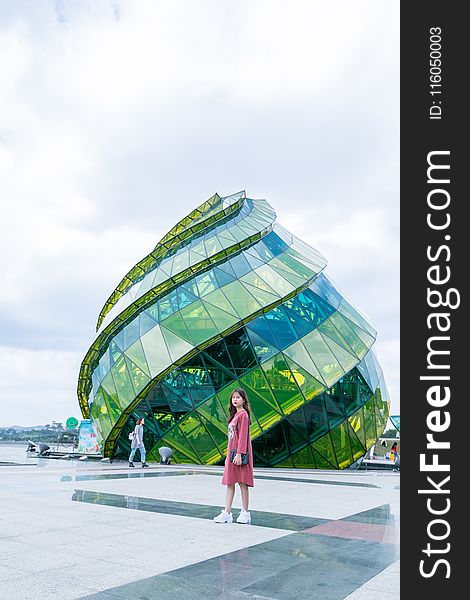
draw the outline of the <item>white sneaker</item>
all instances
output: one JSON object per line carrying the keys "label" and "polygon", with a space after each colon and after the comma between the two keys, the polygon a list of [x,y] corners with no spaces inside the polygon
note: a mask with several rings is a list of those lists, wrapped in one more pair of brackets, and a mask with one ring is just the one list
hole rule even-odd
{"label": "white sneaker", "polygon": [[212,520],[216,523],[231,523],[233,522],[233,518],[232,514],[227,512],[223,509],[220,514]]}
{"label": "white sneaker", "polygon": [[251,524],[251,517],[250,512],[246,511],[242,509],[237,519],[237,523],[242,524]]}

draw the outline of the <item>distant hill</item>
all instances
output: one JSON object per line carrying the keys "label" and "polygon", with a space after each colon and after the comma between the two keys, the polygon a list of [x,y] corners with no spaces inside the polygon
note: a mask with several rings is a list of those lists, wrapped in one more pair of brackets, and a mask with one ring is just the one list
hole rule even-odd
{"label": "distant hill", "polygon": [[17,431],[18,432],[22,431],[39,430],[50,429],[43,425],[25,426],[12,425],[10,426],[4,426],[0,427],[0,431],[13,430]]}

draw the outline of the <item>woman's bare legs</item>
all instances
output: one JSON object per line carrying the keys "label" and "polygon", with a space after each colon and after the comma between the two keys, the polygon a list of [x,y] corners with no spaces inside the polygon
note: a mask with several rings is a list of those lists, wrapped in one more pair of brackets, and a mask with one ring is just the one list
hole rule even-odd
{"label": "woman's bare legs", "polygon": [[231,513],[231,511],[235,490],[235,485],[233,484],[231,485],[227,485],[226,496],[226,504],[225,509],[227,513]]}
{"label": "woman's bare legs", "polygon": [[239,483],[240,489],[241,490],[242,504],[243,510],[248,511],[249,503],[249,491],[248,486],[244,483]]}

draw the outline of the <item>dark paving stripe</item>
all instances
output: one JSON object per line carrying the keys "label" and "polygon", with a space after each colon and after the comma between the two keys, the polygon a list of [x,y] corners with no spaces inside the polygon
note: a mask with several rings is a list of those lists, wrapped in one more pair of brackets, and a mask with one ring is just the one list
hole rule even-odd
{"label": "dark paving stripe", "polygon": [[[75,481],[126,479],[176,476],[193,475],[208,475],[221,477],[222,472],[202,471],[177,471],[141,472],[141,467],[138,472],[133,471],[128,473],[110,473],[94,475],[89,474],[85,475],[75,475]],[[372,488],[376,488],[380,487],[373,484],[353,482],[349,482],[329,480],[320,480],[304,478],[261,475],[255,473],[255,480],[263,479],[265,480],[315,484],[351,487]],[[71,476],[64,476],[62,480],[70,481]]]}
{"label": "dark paving stripe", "polygon": [[[220,507],[197,504],[131,496],[76,489],[72,497],[73,501],[98,504],[136,510],[212,520],[219,513]],[[253,525],[262,527],[275,528],[291,531],[301,531],[328,522],[328,520],[303,516],[269,512],[265,511],[250,511]],[[222,526],[215,523],[214,526]]]}
{"label": "dark paving stripe", "polygon": [[396,526],[400,524],[400,516],[392,511],[389,504],[385,504],[347,517],[341,520],[347,521],[351,521],[371,524],[388,525]]}
{"label": "dark paving stripe", "polygon": [[109,600],[113,598],[126,599],[133,598],[145,600],[191,600],[198,599],[211,600],[215,599],[224,600],[299,600],[317,598],[324,600],[341,600],[384,569],[398,558],[398,550],[391,545],[359,540],[348,540],[325,536],[316,536],[300,533],[290,535],[233,552],[159,575],[110,589],[98,594],[87,596],[87,600]]}

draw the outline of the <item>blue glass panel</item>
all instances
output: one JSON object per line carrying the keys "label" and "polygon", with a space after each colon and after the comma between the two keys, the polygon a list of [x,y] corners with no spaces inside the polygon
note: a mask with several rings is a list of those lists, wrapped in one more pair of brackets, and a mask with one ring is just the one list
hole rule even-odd
{"label": "blue glass panel", "polygon": [[225,337],[226,344],[237,374],[243,373],[248,369],[254,367],[257,363],[256,357],[247,334],[245,330],[242,328]]}
{"label": "blue glass panel", "polygon": [[[270,250],[264,243],[263,241],[259,241],[253,248],[257,253],[263,261],[265,263],[270,261],[274,256],[274,255]],[[263,240],[265,239],[264,237]]]}
{"label": "blue glass panel", "polygon": [[328,316],[334,312],[333,308],[310,289],[306,289],[297,296],[297,300],[307,316],[315,327],[318,327]]}
{"label": "blue glass panel", "polygon": [[226,345],[225,340],[219,340],[204,350],[204,358],[207,365],[207,361],[208,361],[215,365],[223,368],[235,377],[235,371],[234,366],[232,362]]}
{"label": "blue glass panel", "polygon": [[217,267],[213,268],[213,273],[215,277],[218,284],[218,287],[222,287],[225,285],[230,283],[235,280],[235,277],[223,271]]}
{"label": "blue glass panel", "polygon": [[179,308],[181,309],[188,305],[198,299],[197,298],[193,293],[192,293],[186,289],[182,286],[177,289],[177,295]]}
{"label": "blue glass panel", "polygon": [[276,344],[275,344],[279,349],[283,349],[298,340],[299,336],[292,326],[283,306],[278,306],[265,314],[266,320],[270,327],[274,337]]}
{"label": "blue glass panel", "polygon": [[277,354],[279,350],[270,344],[247,326],[246,330],[249,337],[252,345],[259,361],[262,362],[268,359]]}
{"label": "blue glass panel", "polygon": [[276,256],[286,251],[290,247],[281,238],[278,234],[272,231],[264,237],[263,241],[266,246],[271,252],[275,256]]}
{"label": "blue glass panel", "polygon": [[247,260],[242,253],[230,259],[229,261],[233,268],[237,278],[240,278],[247,273],[251,271],[251,267]]}
{"label": "blue glass panel", "polygon": [[139,320],[140,336],[142,336],[157,325],[157,322],[146,313],[146,310],[140,313],[138,318]]}
{"label": "blue glass panel", "polygon": [[326,302],[335,308],[337,308],[343,298],[339,293],[333,286],[323,273],[320,274],[309,288],[322,297]]}
{"label": "blue glass panel", "polygon": [[287,307],[283,307],[291,323],[299,337],[303,337],[304,336],[314,329],[313,323]]}
{"label": "blue glass panel", "polygon": [[267,341],[271,346],[277,347],[277,343],[269,326],[264,315],[263,315],[250,322],[246,327],[247,331],[252,331],[263,339]]}

